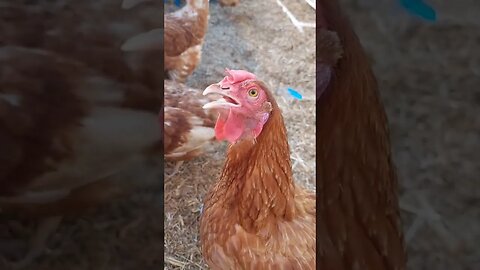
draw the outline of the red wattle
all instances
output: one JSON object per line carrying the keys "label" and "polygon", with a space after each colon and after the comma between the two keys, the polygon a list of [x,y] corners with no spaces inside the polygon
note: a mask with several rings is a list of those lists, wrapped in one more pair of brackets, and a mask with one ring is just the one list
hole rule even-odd
{"label": "red wattle", "polygon": [[244,122],[241,116],[229,110],[228,115],[223,115],[221,114],[217,120],[215,127],[215,133],[217,140],[227,140],[231,143],[236,142],[242,135],[245,128]]}

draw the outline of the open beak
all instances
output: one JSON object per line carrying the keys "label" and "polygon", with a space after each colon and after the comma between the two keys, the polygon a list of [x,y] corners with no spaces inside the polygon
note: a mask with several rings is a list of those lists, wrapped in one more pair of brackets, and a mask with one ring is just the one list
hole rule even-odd
{"label": "open beak", "polygon": [[209,103],[208,103],[203,106],[204,109],[219,108],[224,108],[226,109],[234,107],[241,107],[241,104],[236,97],[233,96],[229,93],[231,92],[228,88],[224,88],[222,89],[219,84],[213,84],[209,86],[204,90],[203,95],[214,94],[218,94],[224,97]]}

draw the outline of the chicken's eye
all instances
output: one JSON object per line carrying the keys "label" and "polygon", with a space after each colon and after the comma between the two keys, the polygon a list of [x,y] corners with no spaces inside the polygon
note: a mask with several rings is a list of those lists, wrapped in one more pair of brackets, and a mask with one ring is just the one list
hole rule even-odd
{"label": "chicken's eye", "polygon": [[258,92],[257,89],[250,89],[248,93],[249,95],[249,96],[253,97],[257,97],[258,96]]}

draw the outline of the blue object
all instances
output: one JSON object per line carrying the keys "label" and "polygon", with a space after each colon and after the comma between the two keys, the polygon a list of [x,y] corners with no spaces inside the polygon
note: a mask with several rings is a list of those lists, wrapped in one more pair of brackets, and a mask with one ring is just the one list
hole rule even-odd
{"label": "blue object", "polygon": [[291,88],[287,88],[288,91],[290,95],[299,100],[303,99],[302,95],[295,90]]}
{"label": "blue object", "polygon": [[[181,6],[181,0],[175,0],[173,1],[176,6],[179,7]],[[164,3],[165,4],[171,2],[168,0],[164,0],[163,4]]]}
{"label": "blue object", "polygon": [[426,20],[431,21],[436,21],[436,13],[434,9],[432,7],[425,3],[421,0],[400,0],[401,5],[408,11],[412,14],[420,17]]}
{"label": "blue object", "polygon": [[[174,4],[178,7],[182,6],[181,5],[181,2],[183,1],[179,0],[174,0]],[[169,0],[164,0],[163,4],[164,3],[165,4],[169,2]],[[214,3],[217,1],[215,0],[210,0],[210,2]]]}

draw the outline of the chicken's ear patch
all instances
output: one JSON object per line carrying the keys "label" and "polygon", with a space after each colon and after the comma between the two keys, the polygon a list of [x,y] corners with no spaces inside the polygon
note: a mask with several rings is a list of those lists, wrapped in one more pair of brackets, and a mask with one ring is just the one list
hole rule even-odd
{"label": "chicken's ear patch", "polygon": [[[259,121],[253,130],[254,136],[254,138],[257,138],[260,134],[263,129],[263,127],[268,120],[270,115],[270,113],[264,112],[266,113],[262,113],[262,114]],[[268,103],[270,104],[269,101]]]}
{"label": "chicken's ear patch", "polygon": [[262,106],[262,107],[264,111],[265,112],[270,113],[273,109],[273,107],[271,103],[269,102],[265,102]]}
{"label": "chicken's ear patch", "polygon": [[271,112],[273,109],[272,104],[269,102],[265,102],[262,106],[262,114],[261,112],[259,116],[258,114],[258,122],[255,126],[253,130],[254,136],[254,138],[258,137],[263,129],[263,127],[268,120]]}

